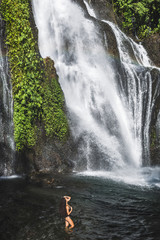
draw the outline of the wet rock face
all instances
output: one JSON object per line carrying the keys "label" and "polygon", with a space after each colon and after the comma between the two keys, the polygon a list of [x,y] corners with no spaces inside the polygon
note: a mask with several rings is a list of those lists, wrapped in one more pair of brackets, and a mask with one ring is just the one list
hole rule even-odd
{"label": "wet rock face", "polygon": [[118,58],[119,58],[119,51],[118,51],[116,39],[111,27],[107,24],[106,24],[99,20],[108,20],[113,22],[116,23],[116,16],[114,13],[113,9],[112,0],[86,0],[91,7],[94,11],[96,15],[97,19],[96,19],[89,15],[85,3],[84,5],[84,0],[72,0],[75,2],[83,9],[86,18],[91,19],[92,23],[93,21],[96,27],[97,25],[98,32],[100,36],[100,39],[102,39],[104,47],[105,45],[107,49],[107,51],[112,58],[112,56]]}
{"label": "wet rock face", "polygon": [[14,157],[14,153],[13,144],[14,146],[13,137],[13,123],[12,104],[11,82],[10,75],[8,65],[7,52],[7,48],[6,50],[4,42],[5,36],[5,25],[1,18],[0,19],[0,175],[9,175],[14,171],[13,167]]}
{"label": "wet rock face", "polygon": [[[88,2],[94,10],[96,14],[97,18],[101,19],[106,19],[113,22],[118,24],[121,29],[121,22],[117,15],[114,13],[113,2],[112,0],[87,0]],[[160,36],[158,33],[144,39],[142,42],[143,45],[147,51],[148,54],[150,58],[157,67],[160,67]],[[130,33],[131,37],[136,41],[135,36],[132,36],[132,33]]]}
{"label": "wet rock face", "polygon": [[23,152],[18,153],[16,159],[16,172],[19,173],[23,173],[28,175],[33,172],[40,172],[44,173],[57,172],[68,172],[72,170],[73,166],[72,162],[71,161],[73,152],[72,145],[71,146],[69,139],[67,142],[63,143],[59,141],[52,139],[47,138],[44,133],[43,136],[39,137],[38,141],[36,145],[36,146],[31,149],[27,149],[23,150]]}
{"label": "wet rock face", "polygon": [[103,19],[105,20],[106,19],[115,23],[116,22],[115,15],[113,9],[112,0],[88,0],[88,1],[91,5],[95,11],[97,17],[102,20]]}
{"label": "wet rock face", "polygon": [[[17,173],[22,173],[29,174],[33,172],[41,172],[45,173],[54,172],[68,172],[73,169],[73,165],[71,161],[73,158],[74,147],[72,141],[72,139],[71,134],[66,141],[61,141],[53,137],[47,137],[46,134],[43,124],[39,122],[38,124],[37,122],[38,132],[38,137],[36,145],[31,149],[27,149],[27,148],[22,151],[17,153],[15,168]],[[58,82],[58,76],[55,69],[53,60],[51,60],[48,56],[45,60],[44,58],[45,64],[45,73],[47,77],[46,79],[44,76],[44,81],[47,81],[47,83],[51,83],[52,82],[52,78],[56,78]],[[64,103],[64,110],[67,116],[67,110]]]}
{"label": "wet rock face", "polygon": [[160,67],[160,35],[158,34],[156,34],[148,38],[146,38],[143,42],[143,44],[146,49],[149,56],[153,62],[157,67]]}
{"label": "wet rock face", "polygon": [[156,96],[154,105],[152,113],[150,131],[150,151],[151,165],[160,165],[160,73],[157,69],[153,69],[151,72],[153,81],[152,84],[152,91],[155,96]]}
{"label": "wet rock face", "polygon": [[[86,0],[86,1],[93,9],[96,15],[97,19],[104,20],[108,20],[113,22],[116,23],[116,15],[114,13],[112,2],[112,0]],[[79,4],[84,10],[86,9],[86,5],[84,4],[84,0],[72,0],[75,2]]]}
{"label": "wet rock face", "polygon": [[[6,111],[4,104],[4,79],[0,75],[0,175],[9,175],[14,173],[20,174],[24,173],[26,174],[30,174],[30,172],[47,171],[59,172],[68,171],[73,168],[71,161],[70,161],[73,148],[71,152],[71,135],[68,139],[68,141],[64,142],[47,136],[43,124],[37,121],[38,133],[38,140],[36,145],[32,149],[27,149],[27,148],[20,152],[13,152],[12,148],[8,144],[8,129],[9,125],[10,117]],[[2,56],[6,56],[7,49],[4,43],[5,35],[5,26],[4,21],[0,27],[0,43]],[[8,85],[8,88],[11,89],[10,73],[9,71],[7,59],[8,58],[4,57],[3,62],[3,74]],[[34,35],[34,37],[37,42],[37,52],[40,56],[38,48],[38,32],[34,20],[30,2],[30,21],[31,25]],[[54,63],[49,57],[46,61],[49,67],[52,66],[50,73],[50,78],[58,78],[56,71],[54,67]],[[8,106],[8,112],[11,108],[11,106]],[[7,104],[9,99],[6,98]],[[0,71],[2,69],[0,66]],[[12,158],[14,158],[14,162]],[[44,79],[45,82],[45,76]],[[66,112],[67,115],[67,109]],[[12,121],[13,124],[13,118]]]}

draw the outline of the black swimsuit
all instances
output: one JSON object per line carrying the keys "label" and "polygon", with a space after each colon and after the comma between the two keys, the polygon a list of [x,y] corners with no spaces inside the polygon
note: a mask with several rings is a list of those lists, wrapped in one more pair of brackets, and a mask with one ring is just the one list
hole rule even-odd
{"label": "black swimsuit", "polygon": [[[67,213],[67,209],[66,211],[66,215],[65,218],[69,216]],[[68,204],[69,208],[72,208],[69,206]]]}

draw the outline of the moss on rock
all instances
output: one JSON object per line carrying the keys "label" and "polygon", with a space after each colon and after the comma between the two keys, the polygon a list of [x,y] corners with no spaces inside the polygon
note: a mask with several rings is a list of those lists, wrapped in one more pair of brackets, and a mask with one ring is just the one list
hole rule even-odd
{"label": "moss on rock", "polygon": [[51,76],[53,71],[54,66],[52,66],[52,62],[48,59],[43,62],[43,60],[40,56],[38,50],[37,43],[35,40],[30,22],[30,0],[17,0],[13,1],[9,0],[2,0],[0,9],[4,20],[6,23],[6,44],[8,47],[8,51],[14,100],[14,133],[17,150],[20,151],[26,147],[31,148],[36,144],[38,131],[37,124],[39,122],[44,122],[46,133],[49,136],[54,136],[62,140],[65,138],[68,132],[68,126],[65,114],[63,110],[64,98],[57,77]]}
{"label": "moss on rock", "polygon": [[42,117],[45,124],[45,129],[47,137],[48,136],[54,137],[55,135],[58,139],[62,140],[65,139],[68,134],[68,124],[67,119],[64,113],[64,96],[62,90],[58,81],[58,77],[55,70],[54,66],[54,62],[48,57],[44,59],[45,71],[45,80],[42,85],[43,85],[44,96],[43,107],[43,113]]}

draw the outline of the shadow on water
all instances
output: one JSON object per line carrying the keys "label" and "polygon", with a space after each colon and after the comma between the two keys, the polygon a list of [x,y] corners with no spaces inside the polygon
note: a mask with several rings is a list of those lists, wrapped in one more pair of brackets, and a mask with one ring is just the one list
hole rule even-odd
{"label": "shadow on water", "polygon": [[[145,188],[128,185],[94,177],[85,177],[73,175],[54,176],[57,179],[56,184],[51,185],[43,184],[29,184],[23,179],[0,179],[0,191],[1,195],[0,202],[0,240],[43,240],[50,240],[81,240],[85,239],[122,240],[133,240],[137,239],[148,240],[159,240],[160,230],[159,231],[160,201],[160,192],[159,188]],[[73,207],[72,219],[74,220],[75,226],[72,232],[64,232],[64,220],[60,218],[58,211],[58,206],[62,195],[72,195],[71,204]]]}

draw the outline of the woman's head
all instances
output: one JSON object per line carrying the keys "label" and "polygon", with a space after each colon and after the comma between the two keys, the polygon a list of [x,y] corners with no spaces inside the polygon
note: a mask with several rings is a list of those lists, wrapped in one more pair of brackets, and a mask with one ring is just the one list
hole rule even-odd
{"label": "woman's head", "polygon": [[69,196],[65,196],[63,197],[66,201],[66,202],[70,201],[71,197]]}

